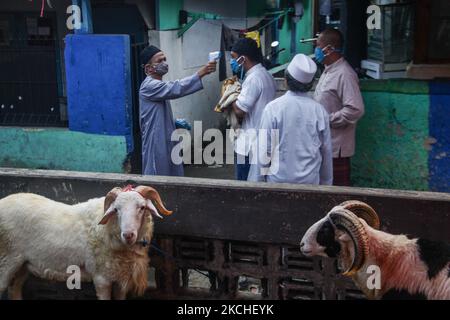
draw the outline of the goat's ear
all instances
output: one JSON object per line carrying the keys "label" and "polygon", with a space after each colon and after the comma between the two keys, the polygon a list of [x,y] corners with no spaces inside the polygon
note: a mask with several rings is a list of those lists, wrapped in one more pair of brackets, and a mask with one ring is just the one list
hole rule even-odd
{"label": "goat's ear", "polygon": [[352,239],[348,233],[340,230],[337,230],[336,233],[336,239],[341,242],[352,242]]}
{"label": "goat's ear", "polygon": [[161,219],[163,218],[159,213],[155,206],[154,205],[151,200],[146,199],[146,205],[149,210],[151,213],[153,215]]}
{"label": "goat's ear", "polygon": [[104,214],[102,218],[99,223],[99,225],[103,225],[107,224],[107,223],[112,216],[117,213],[117,210],[111,205]]}
{"label": "goat's ear", "polygon": [[116,188],[114,188],[110,191],[108,193],[105,198],[104,203],[104,212],[106,213],[108,209],[109,209],[116,199],[121,192],[123,190],[117,186]]}

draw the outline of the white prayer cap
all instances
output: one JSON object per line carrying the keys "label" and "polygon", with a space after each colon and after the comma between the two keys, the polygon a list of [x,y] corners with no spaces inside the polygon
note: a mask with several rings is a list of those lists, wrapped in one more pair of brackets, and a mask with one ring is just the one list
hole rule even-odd
{"label": "white prayer cap", "polygon": [[309,57],[303,54],[297,54],[292,60],[288,66],[287,70],[292,77],[296,80],[304,84],[308,84],[312,81],[317,70],[317,66],[315,62]]}

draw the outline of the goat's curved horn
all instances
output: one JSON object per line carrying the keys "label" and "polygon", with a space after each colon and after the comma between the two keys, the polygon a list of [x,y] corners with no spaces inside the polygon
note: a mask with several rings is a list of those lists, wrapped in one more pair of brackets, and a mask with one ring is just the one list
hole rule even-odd
{"label": "goat's curved horn", "polygon": [[376,212],[372,207],[365,203],[361,201],[354,200],[350,200],[344,202],[339,205],[345,209],[349,210],[359,217],[366,221],[368,225],[375,229],[380,230],[380,220]]}
{"label": "goat's curved horn", "polygon": [[144,198],[154,201],[154,203],[156,207],[162,214],[167,216],[172,214],[172,212],[165,208],[162,202],[161,198],[159,194],[154,188],[147,186],[139,186],[135,188],[135,192],[136,191],[141,194]]}
{"label": "goat's curved horn", "polygon": [[118,195],[122,190],[121,188],[117,187],[115,188],[114,188],[110,191],[108,193],[105,198],[104,203],[104,212],[106,212],[109,208],[113,202],[114,202]]}
{"label": "goat's curved horn", "polygon": [[342,229],[349,234],[354,244],[355,256],[353,259],[352,265],[343,274],[347,276],[354,275],[363,265],[365,261],[368,254],[368,237],[363,225],[356,215],[350,211],[346,209],[340,208],[336,210],[329,213],[329,217],[334,225],[339,229]]}

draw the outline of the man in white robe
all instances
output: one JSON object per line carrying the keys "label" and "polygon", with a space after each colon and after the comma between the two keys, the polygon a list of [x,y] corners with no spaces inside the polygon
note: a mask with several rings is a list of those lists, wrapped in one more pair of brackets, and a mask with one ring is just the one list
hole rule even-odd
{"label": "man in white robe", "polygon": [[245,76],[240,94],[232,105],[232,109],[238,119],[241,119],[241,128],[237,137],[234,143],[236,180],[247,180],[250,167],[250,160],[253,156],[253,151],[256,140],[256,132],[259,126],[262,113],[266,105],[275,98],[276,90],[276,84],[274,78],[265,68],[262,64],[263,59],[261,51],[255,40],[248,38],[242,38],[234,44],[231,50],[231,67],[234,72],[242,77],[245,71]]}
{"label": "man in white robe", "polygon": [[183,164],[174,164],[171,158],[171,152],[176,143],[171,141],[172,132],[176,129],[170,102],[169,100],[176,99],[196,92],[204,88],[201,79],[206,75],[216,71],[216,62],[210,62],[193,75],[179,80],[166,82],[161,79],[168,71],[168,66],[166,57],[162,51],[152,45],[142,51],[141,56],[141,61],[143,61],[145,72],[147,76],[141,85],[139,93],[140,111],[140,125],[142,137],[142,152],[143,174],[148,175],[184,176]]}
{"label": "man in white robe", "polygon": [[313,60],[305,55],[297,54],[289,65],[285,74],[286,82],[288,89],[287,93],[281,97],[271,102],[266,106],[262,115],[258,140],[258,157],[251,166],[248,181],[262,181],[278,183],[289,183],[319,185],[331,185],[333,180],[332,163],[332,151],[329,120],[329,116],[324,107],[309,97],[307,93],[312,87],[317,67]]}

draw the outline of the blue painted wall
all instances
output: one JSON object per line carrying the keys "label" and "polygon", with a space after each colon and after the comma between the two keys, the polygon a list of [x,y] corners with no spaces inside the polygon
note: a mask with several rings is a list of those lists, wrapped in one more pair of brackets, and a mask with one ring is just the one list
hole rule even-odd
{"label": "blue painted wall", "polygon": [[450,81],[434,81],[430,83],[430,100],[429,123],[430,137],[434,140],[429,155],[429,187],[431,191],[450,192]]}
{"label": "blue painted wall", "polygon": [[132,107],[130,61],[130,40],[128,35],[67,35],[66,40],[66,47],[65,52],[69,126],[69,130],[89,133],[120,136],[126,136],[127,148],[129,153],[133,151],[132,126]]}

